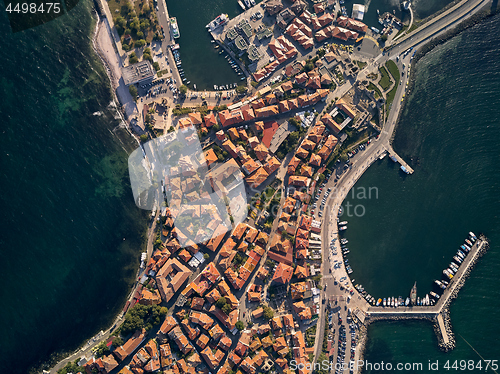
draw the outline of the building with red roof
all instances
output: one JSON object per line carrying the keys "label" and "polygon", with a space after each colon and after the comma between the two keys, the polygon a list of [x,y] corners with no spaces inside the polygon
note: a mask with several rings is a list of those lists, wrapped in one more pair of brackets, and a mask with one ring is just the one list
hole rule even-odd
{"label": "building with red roof", "polygon": [[272,281],[279,283],[284,284],[290,281],[292,277],[294,269],[290,266],[283,263],[279,263],[273,276]]}

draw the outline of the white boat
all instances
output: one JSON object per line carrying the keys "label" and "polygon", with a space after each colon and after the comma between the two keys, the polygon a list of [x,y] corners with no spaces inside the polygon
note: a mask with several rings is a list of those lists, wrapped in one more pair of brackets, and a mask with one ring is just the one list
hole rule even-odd
{"label": "white boat", "polygon": [[408,306],[410,302],[410,300],[408,296],[405,301],[405,306]]}
{"label": "white boat", "polygon": [[206,27],[210,33],[219,27],[222,26],[228,22],[229,18],[227,14],[221,14],[208,24],[207,23]]}
{"label": "white boat", "polygon": [[195,90],[197,89],[196,84],[193,85],[193,86]]}
{"label": "white boat", "polygon": [[348,224],[348,221],[343,221],[338,223],[339,226],[343,226]]}
{"label": "white boat", "polygon": [[251,5],[249,0],[244,0],[245,7],[246,6],[249,10],[251,7]]}
{"label": "white boat", "polygon": [[216,85],[212,86],[214,87],[214,90],[218,90],[218,86]]}
{"label": "white boat", "polygon": [[173,37],[176,39],[180,37],[180,32],[178,26],[177,21],[175,17],[171,17],[173,18],[170,18],[170,26],[172,33]]}
{"label": "white boat", "polygon": [[246,9],[244,5],[241,1],[242,0],[239,0],[237,1],[239,5],[242,9],[244,12]]}
{"label": "white boat", "polygon": [[256,5],[255,0],[250,0],[251,5],[254,6]]}
{"label": "white boat", "polygon": [[470,237],[474,239],[475,241],[477,239],[476,235],[472,232],[469,232]]}

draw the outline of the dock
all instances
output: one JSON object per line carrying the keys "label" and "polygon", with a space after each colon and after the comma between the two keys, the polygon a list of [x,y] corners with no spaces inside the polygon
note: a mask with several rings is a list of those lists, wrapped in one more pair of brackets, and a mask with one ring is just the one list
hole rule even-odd
{"label": "dock", "polygon": [[485,253],[489,246],[488,240],[484,236],[480,236],[477,240],[442,294],[434,306],[408,306],[393,308],[395,307],[370,306],[365,313],[365,319],[368,323],[379,320],[421,319],[422,320],[427,320],[433,323],[438,338],[440,349],[447,351],[453,349],[455,345],[455,340],[451,325],[449,314],[449,306],[452,300],[457,297],[459,291],[478,259]]}
{"label": "dock", "polygon": [[387,152],[390,158],[395,162],[399,163],[401,166],[401,170],[408,174],[412,174],[414,173],[414,169],[405,162],[392,148],[393,147],[387,147]]}

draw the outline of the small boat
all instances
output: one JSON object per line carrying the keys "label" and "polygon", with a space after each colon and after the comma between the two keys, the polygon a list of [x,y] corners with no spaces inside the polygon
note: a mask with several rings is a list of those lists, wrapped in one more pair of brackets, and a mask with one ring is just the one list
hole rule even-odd
{"label": "small boat", "polygon": [[249,10],[251,8],[251,4],[250,4],[249,0],[244,0],[245,7],[246,6]]}
{"label": "small boat", "polygon": [[382,300],[380,297],[377,301],[376,306],[379,306],[381,304]]}
{"label": "small boat", "polygon": [[395,299],[394,307],[398,307],[399,303],[399,300],[397,299]]}
{"label": "small boat", "polygon": [[462,262],[462,259],[456,255],[452,258],[459,264],[463,263]]}
{"label": "small boat", "polygon": [[470,237],[475,240],[477,239],[476,235],[472,232],[469,232]]}
{"label": "small boat", "polygon": [[472,243],[469,239],[466,239],[465,241],[471,248],[473,244]]}
{"label": "small boat", "polygon": [[189,81],[188,80],[186,84],[188,85],[192,82]]}
{"label": "small boat", "polygon": [[394,307],[395,303],[395,301],[394,297],[392,297],[391,302],[391,307]]}
{"label": "small boat", "polygon": [[196,84],[193,85],[193,86],[195,90],[197,89]]}
{"label": "small boat", "polygon": [[452,280],[451,279],[453,278],[453,274],[447,269],[445,269],[444,271],[443,269],[443,274],[448,277],[448,279]]}
{"label": "small boat", "polygon": [[215,45],[214,48],[217,49],[219,48],[219,45]]}
{"label": "small boat", "polygon": [[383,300],[383,306],[386,307],[387,305],[387,301],[385,297]]}
{"label": "small boat", "polygon": [[408,306],[410,303],[410,299],[408,296],[405,301],[405,306]]}
{"label": "small boat", "polygon": [[417,299],[417,305],[420,306],[421,304],[421,300],[419,296]]}
{"label": "small boat", "polygon": [[435,283],[442,289],[445,289],[446,287],[446,286],[442,281],[436,280],[435,279]]}
{"label": "small boat", "polygon": [[218,86],[216,85],[213,86],[215,91],[216,90],[218,89]]}
{"label": "small boat", "polygon": [[341,226],[340,228],[339,226],[339,231],[343,231],[347,229],[347,226]]}
{"label": "small boat", "polygon": [[449,283],[449,282],[445,280],[441,280],[441,281],[446,287]]}
{"label": "small boat", "polygon": [[244,5],[241,1],[242,0],[238,0],[238,3],[240,7],[241,7],[244,12],[246,9]]}
{"label": "small boat", "polygon": [[430,304],[429,300],[429,296],[430,295],[426,294],[425,301],[425,305],[429,306],[428,305]]}
{"label": "small boat", "polygon": [[458,249],[457,254],[462,260],[465,259],[465,255],[460,249],[459,251]]}
{"label": "small boat", "polygon": [[256,5],[255,0],[250,0],[251,5],[254,6]]}
{"label": "small boat", "polygon": [[432,291],[431,290],[430,295],[436,299],[439,299],[440,297],[440,296]]}
{"label": "small boat", "polygon": [[341,244],[347,244],[348,242],[348,240],[344,238],[341,239]]}
{"label": "small boat", "polygon": [[338,223],[339,226],[343,226],[348,224],[348,221],[343,221]]}

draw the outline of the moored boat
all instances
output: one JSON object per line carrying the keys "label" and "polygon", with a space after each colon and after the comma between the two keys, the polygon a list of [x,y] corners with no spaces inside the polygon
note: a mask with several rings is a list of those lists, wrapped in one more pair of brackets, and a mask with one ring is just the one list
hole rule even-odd
{"label": "moored boat", "polygon": [[380,297],[377,301],[376,306],[379,306],[381,304],[382,300]]}
{"label": "moored boat", "polygon": [[343,226],[348,224],[348,221],[343,221],[338,223],[339,226]]}
{"label": "moored boat", "polygon": [[172,32],[172,36],[176,39],[180,37],[180,32],[178,26],[177,21],[175,17],[171,17],[173,18],[170,18],[170,27]]}
{"label": "moored boat", "polygon": [[472,243],[469,239],[466,239],[465,241],[471,248],[473,244]]}
{"label": "moored boat", "polygon": [[413,305],[415,305],[417,296],[417,289],[416,282],[415,282],[413,287],[412,287],[410,295],[411,303]]}
{"label": "moored boat", "polygon": [[387,305],[387,300],[385,297],[383,300],[383,306],[386,307]]}
{"label": "moored boat", "polygon": [[470,237],[475,240],[477,239],[476,235],[472,232],[469,232]]}
{"label": "moored boat", "polygon": [[206,27],[210,33],[219,27],[222,26],[228,22],[229,18],[227,14],[221,14],[208,24],[207,23]]}
{"label": "moored boat", "polygon": [[405,306],[408,306],[410,303],[410,299],[408,296],[405,301]]}
{"label": "moored boat", "polygon": [[430,295],[436,299],[439,299],[440,297],[439,295],[432,291],[431,290]]}

